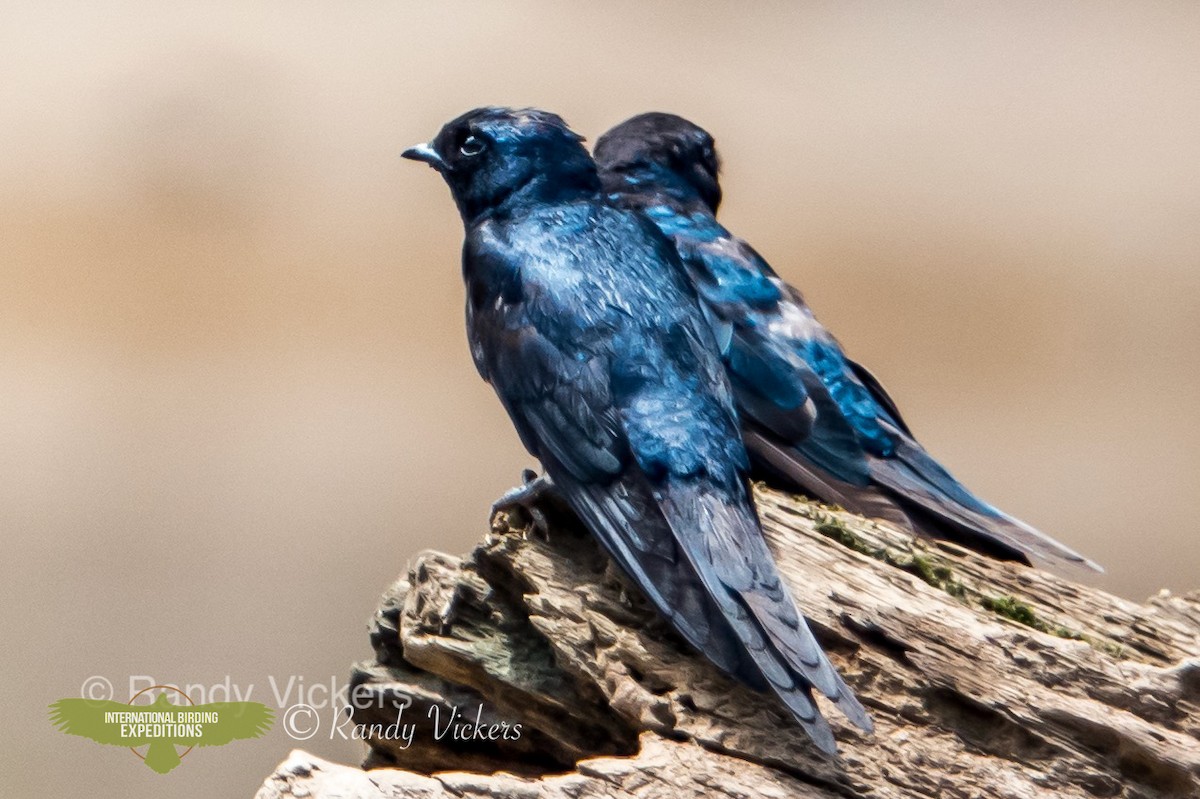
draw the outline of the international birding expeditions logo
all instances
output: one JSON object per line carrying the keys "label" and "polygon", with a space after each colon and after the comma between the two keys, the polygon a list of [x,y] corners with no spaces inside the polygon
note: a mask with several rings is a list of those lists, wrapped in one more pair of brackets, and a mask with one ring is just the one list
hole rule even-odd
{"label": "international birding expeditions logo", "polygon": [[[155,772],[164,774],[174,769],[194,747],[221,746],[236,740],[259,737],[271,728],[275,713],[263,703],[246,701],[214,702],[196,705],[180,688],[168,685],[154,685],[137,692],[126,704],[112,700],[83,697],[63,699],[50,705],[50,721],[64,733],[86,737],[102,744],[127,747]],[[181,754],[176,747],[186,747]]]}

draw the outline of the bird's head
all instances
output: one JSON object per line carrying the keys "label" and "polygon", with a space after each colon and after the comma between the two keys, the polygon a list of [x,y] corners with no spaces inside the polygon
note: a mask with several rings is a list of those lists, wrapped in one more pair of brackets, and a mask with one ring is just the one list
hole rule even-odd
{"label": "bird's head", "polygon": [[596,194],[600,186],[595,165],[583,144],[583,138],[569,129],[560,116],[540,110],[485,107],[468,112],[447,123],[432,141],[405,150],[402,157],[425,162],[441,173],[449,186],[465,222],[469,224],[490,212],[515,210],[523,204],[560,201]]}
{"label": "bird's head", "polygon": [[600,137],[593,151],[607,192],[665,190],[684,202],[700,201],[714,214],[721,202],[721,191],[718,178],[720,165],[713,137],[704,129],[684,118],[668,113],[652,112],[639,115],[619,124]]}

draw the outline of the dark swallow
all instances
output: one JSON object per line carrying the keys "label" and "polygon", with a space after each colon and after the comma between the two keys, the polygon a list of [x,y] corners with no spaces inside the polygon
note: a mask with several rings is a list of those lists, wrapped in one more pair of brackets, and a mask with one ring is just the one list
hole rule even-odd
{"label": "dark swallow", "polygon": [[718,345],[670,241],[641,215],[605,203],[597,170],[582,141],[558,116],[541,111],[483,107],[449,122],[432,141],[403,153],[437,169],[449,185],[465,226],[463,257],[468,337],[479,374],[493,386],[528,451],[540,460],[555,489],[604,548],[677,631],[722,670],[759,689],[769,688],[784,702],[823,752],[836,752],[831,730],[812,700],[813,687],[833,701],[854,724],[869,732],[872,722],[816,642],[782,580],[764,540],[747,484],[748,461]]}
{"label": "dark swallow", "polygon": [[718,177],[720,165],[712,135],[684,118],[664,113],[647,113],[623,122],[599,138],[594,151],[607,199],[617,207],[641,213],[673,241],[722,349],[722,357],[733,387],[756,476],[865,515],[887,519],[915,532],[955,541],[993,556],[1028,563],[1034,558],[1101,571],[1096,564],[1049,537],[976,497],[934,460],[916,440],[891,397],[866,369],[849,358],[831,333],[817,321],[798,290],[784,282],[752,247],[726,230],[714,217],[722,197]]}

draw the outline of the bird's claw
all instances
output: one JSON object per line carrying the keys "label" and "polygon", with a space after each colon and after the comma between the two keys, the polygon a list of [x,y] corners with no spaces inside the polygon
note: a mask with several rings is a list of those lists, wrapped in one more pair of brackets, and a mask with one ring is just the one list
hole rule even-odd
{"label": "bird's claw", "polygon": [[528,530],[544,538],[548,538],[549,526],[545,513],[539,505],[539,500],[552,490],[553,484],[547,475],[538,476],[531,468],[522,471],[522,485],[510,489],[492,505],[492,515],[502,511],[512,515],[523,515],[529,518]]}

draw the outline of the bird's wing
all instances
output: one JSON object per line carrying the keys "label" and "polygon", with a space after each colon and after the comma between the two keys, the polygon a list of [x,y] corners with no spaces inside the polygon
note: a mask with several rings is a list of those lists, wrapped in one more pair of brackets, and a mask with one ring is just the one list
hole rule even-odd
{"label": "bird's wing", "polygon": [[[1046,535],[973,496],[916,442],[889,394],[867,370],[847,357],[835,337],[814,318],[798,291],[780,280],[760,256],[711,218],[680,216],[671,229],[688,271],[711,315],[735,330],[726,360],[742,412],[751,424],[747,442],[756,461],[802,490],[861,513],[885,518],[909,528],[951,538],[994,555],[1028,561],[1032,558],[1098,570],[1095,564]],[[789,408],[781,390],[789,381],[804,387],[807,400],[803,407]],[[776,287],[774,300],[761,286],[763,280]]]}
{"label": "bird's wing", "polygon": [[655,381],[614,380],[612,394],[634,460],[653,484],[653,495],[681,554],[772,689],[787,704],[820,747],[830,752],[835,747],[827,724],[811,702],[810,687],[814,687],[840,706],[849,720],[866,730],[872,729],[867,714],[829,662],[784,585],[765,541],[744,480],[746,461],[732,399],[723,387],[721,360],[708,342],[699,313],[677,319],[677,325],[656,340],[643,341],[642,353],[654,364]]}
{"label": "bird's wing", "polygon": [[559,490],[600,543],[687,641],[712,659],[720,669],[753,683],[757,673],[746,664],[738,642],[714,609],[704,587],[682,558],[646,481],[633,463],[612,403],[607,360],[599,356],[583,362],[567,356],[531,325],[512,330],[492,331],[486,350],[494,356],[487,370],[494,387],[532,453],[540,459]]}
{"label": "bird's wing", "polygon": [[[832,462],[867,466],[870,486],[876,490],[857,494],[855,501],[868,503],[853,510],[893,520],[907,518],[906,526],[917,531],[928,530],[998,557],[1026,561],[1041,559],[1067,567],[1103,571],[1097,564],[1034,528],[983,501],[961,484],[913,438],[889,395],[872,375],[845,355],[835,337],[811,315],[798,292],[782,283],[782,297],[777,315],[781,322],[766,325],[772,339],[766,346],[783,346],[802,354],[806,367],[817,373],[835,404],[823,406],[814,426],[820,435],[826,423],[841,415],[852,427],[859,445],[837,449]],[[797,447],[804,456],[823,465],[831,459],[814,458],[810,442]],[[892,502],[882,507],[870,504],[888,493]]]}
{"label": "bird's wing", "polygon": [[577,359],[564,354],[551,340],[531,324],[516,328],[494,331],[490,351],[493,355],[489,373],[491,382],[536,455],[549,455],[566,468],[577,480],[597,480],[611,477],[619,473],[622,467],[620,436],[608,388],[607,362],[600,358]]}
{"label": "bird's wing", "polygon": [[748,322],[755,312],[774,307],[780,299],[779,289],[768,273],[738,267],[738,257],[743,255],[736,241],[718,235],[698,219],[686,216],[676,225],[660,212],[658,221],[668,226],[664,230],[684,231],[675,238],[679,252],[702,302],[706,317],[717,332],[725,362],[742,414],[789,441],[800,442],[811,434],[815,414],[805,380],[798,374],[786,353],[757,345],[758,332]]}
{"label": "bird's wing", "polygon": [[754,427],[749,427],[743,431],[746,444],[757,472],[769,482],[789,486],[809,497],[826,503],[844,508],[868,517],[884,520],[903,531],[915,534],[910,515],[891,494],[871,483],[863,485],[843,481],[814,463],[811,458],[801,456],[795,447],[782,442],[768,432]]}
{"label": "bird's wing", "polygon": [[127,704],[109,700],[94,700],[83,698],[67,698],[50,705],[50,721],[61,731],[69,734],[82,736],[103,744],[126,746],[139,746],[151,742],[149,737],[125,737],[121,735],[121,724],[105,722],[105,714],[109,712],[126,712],[143,708],[135,708]]}
{"label": "bird's wing", "polygon": [[898,436],[894,457],[871,459],[872,482],[889,490],[904,505],[912,509],[915,519],[932,519],[938,534],[992,555],[1027,562],[1037,559],[1074,569],[1104,572],[1098,564],[1031,526],[1009,515],[978,498],[954,478],[916,442],[905,436]]}
{"label": "bird's wing", "polygon": [[678,253],[709,315],[734,330],[724,358],[743,414],[781,441],[798,445],[825,470],[849,483],[866,484],[865,450],[882,455],[890,454],[891,439],[882,427],[882,419],[901,426],[856,375],[854,367],[835,340],[815,318],[798,292],[779,278],[764,259],[747,243],[733,236],[710,213],[686,213],[662,204],[644,212],[663,232],[673,237]]}
{"label": "bird's wing", "polygon": [[[879,438],[871,403],[865,390],[849,379],[831,387],[826,381],[840,370],[843,360],[835,341],[824,341],[823,331],[795,291],[778,279],[768,265],[749,245],[733,237],[712,218],[705,227],[700,218],[692,218],[693,227],[675,238],[685,266],[710,314],[733,328],[732,340],[724,359],[742,416],[777,445],[795,448],[805,459],[836,480],[849,486],[866,487],[869,483],[869,466],[863,444],[863,433]],[[755,275],[757,280],[734,276]]]}
{"label": "bird's wing", "polygon": [[241,701],[209,703],[188,708],[188,710],[202,712],[216,712],[217,722],[203,722],[200,738],[181,738],[175,742],[181,745],[217,746],[226,744],[234,740],[259,737],[270,729],[274,719],[274,711],[263,703]]}
{"label": "bird's wing", "polygon": [[[751,682],[762,677],[744,663],[739,642],[723,624],[699,580],[686,567],[645,480],[634,466],[611,397],[609,359],[601,352],[581,358],[578,343],[558,345],[553,338],[570,338],[559,331],[539,329],[518,306],[505,313],[486,303],[481,307],[468,300],[467,322],[472,351],[482,377],[493,386],[527,449],[541,461],[558,489],[598,541],[683,637],[723,670]],[[517,270],[516,258],[493,236],[469,238],[464,255],[468,274],[502,274]],[[585,306],[579,312],[595,311]]]}

